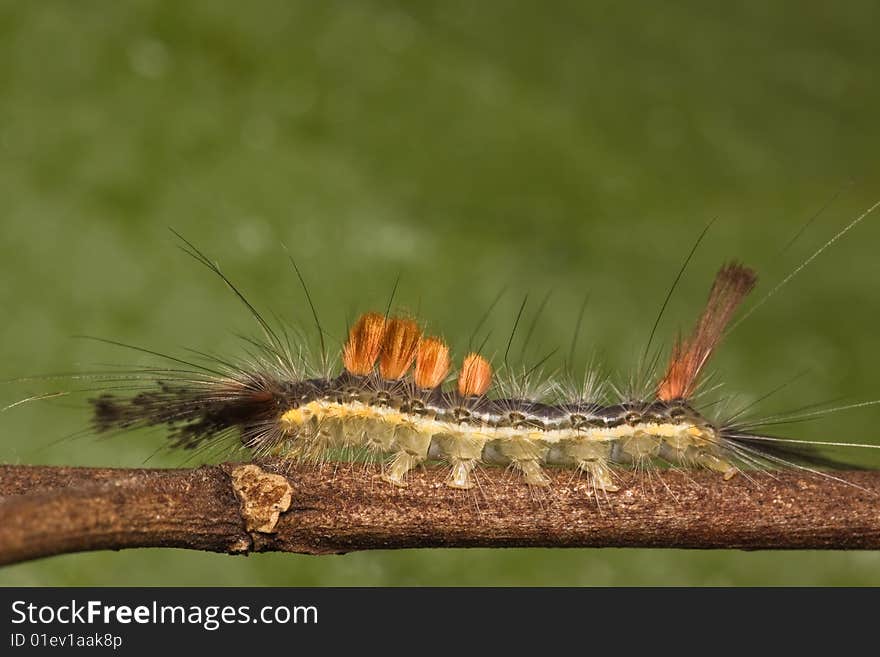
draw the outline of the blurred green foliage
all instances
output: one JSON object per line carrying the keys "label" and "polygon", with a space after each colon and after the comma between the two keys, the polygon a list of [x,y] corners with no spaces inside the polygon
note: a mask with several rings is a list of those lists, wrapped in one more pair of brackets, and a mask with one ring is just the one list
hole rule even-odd
{"label": "blurred green foliage", "polygon": [[[0,3],[0,350],[0,378],[146,363],[139,354],[72,338],[76,333],[100,336],[179,354],[186,346],[221,353],[242,353],[235,332],[254,332],[251,321],[221,284],[175,248],[170,225],[205,249],[259,306],[309,330],[308,311],[281,244],[296,255],[335,346],[355,312],[384,304],[399,274],[398,301],[448,338],[461,356],[474,325],[501,289],[509,289],[489,319],[489,352],[499,358],[522,295],[530,294],[527,321],[544,294],[553,293],[528,346],[513,345],[513,358],[529,364],[559,346],[548,368],[561,366],[583,297],[590,296],[574,370],[595,358],[614,379],[625,383],[668,286],[698,232],[712,219],[718,219],[673,298],[657,335],[665,345],[697,312],[716,266],[734,256],[759,268],[763,293],[878,196],[876,158],[880,148],[878,5],[873,2],[622,3],[382,2],[80,2]],[[264,555],[238,558],[165,549],[63,556],[0,570],[2,584],[272,585],[583,584],[880,584],[878,553],[759,553],[634,550],[448,550],[387,552],[331,557]],[[767,414],[823,400],[880,398],[880,358],[876,345],[879,216],[833,246],[732,334],[715,363],[726,393],[746,402],[806,372],[759,407]],[[105,440],[77,433],[88,424],[82,395],[18,407],[0,415],[0,458],[7,462],[123,466],[188,466],[187,454],[162,452],[162,435],[150,432]],[[790,435],[814,439],[877,440],[877,410],[864,409],[786,428]],[[3,403],[65,385],[43,379],[2,386]],[[838,192],[842,192],[789,248],[789,239]]]}

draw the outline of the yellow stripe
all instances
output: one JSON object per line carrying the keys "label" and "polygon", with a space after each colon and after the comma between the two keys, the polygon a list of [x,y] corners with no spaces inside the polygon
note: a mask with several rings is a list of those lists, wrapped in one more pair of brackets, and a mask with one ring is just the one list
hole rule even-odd
{"label": "yellow stripe", "polygon": [[690,423],[642,423],[635,426],[623,425],[608,428],[596,427],[582,430],[560,429],[543,431],[535,428],[525,429],[440,421],[418,415],[403,413],[396,409],[372,406],[361,402],[348,402],[344,403],[316,400],[298,408],[286,411],[281,418],[283,429],[294,434],[301,425],[313,418],[319,423],[325,419],[333,419],[344,422],[349,419],[365,420],[383,423],[390,426],[405,426],[422,433],[439,434],[460,434],[477,436],[491,440],[526,437],[550,443],[572,438],[599,442],[639,436],[665,438],[687,439],[696,444],[706,442],[715,443],[716,439],[713,433]]}

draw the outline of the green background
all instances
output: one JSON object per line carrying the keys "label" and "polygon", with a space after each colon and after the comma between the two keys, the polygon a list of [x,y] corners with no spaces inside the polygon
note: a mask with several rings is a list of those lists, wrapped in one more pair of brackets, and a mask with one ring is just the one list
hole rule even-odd
{"label": "green background", "polygon": [[[514,358],[529,363],[557,346],[567,353],[579,305],[590,294],[575,370],[595,356],[612,379],[623,382],[637,359],[664,294],[695,237],[710,220],[717,219],[677,290],[657,334],[664,345],[697,314],[717,265],[735,256],[759,268],[763,293],[880,195],[876,156],[880,152],[879,13],[875,2],[625,3],[380,2],[298,3],[56,2],[0,3],[0,378],[146,363],[137,354],[70,337],[87,333],[181,354],[184,347],[241,354],[235,333],[255,331],[247,316],[218,281],[177,249],[168,225],[197,241],[262,308],[309,329],[308,312],[281,245],[296,254],[335,348],[355,312],[383,306],[399,274],[398,301],[451,341],[459,358],[479,318],[502,287],[509,290],[490,317],[488,352],[498,360],[521,298],[530,293],[527,321],[545,293],[553,292],[526,351],[514,344]],[[381,552],[329,557],[257,554],[246,558],[172,550],[140,550],[63,556],[0,570],[2,584],[274,585],[621,584],[880,584],[880,554],[645,550],[448,550]],[[746,402],[803,372],[807,373],[760,407],[767,413],[840,397],[844,402],[880,397],[877,339],[880,220],[877,215],[832,247],[733,333],[714,363],[727,392]],[[181,466],[187,455],[161,451],[162,435],[147,432],[109,439],[67,436],[87,426],[83,395],[18,407],[0,415],[0,459],[7,462],[120,466]],[[800,439],[876,440],[880,408],[867,408],[788,428]],[[70,385],[64,381],[23,381],[0,388],[3,403]],[[837,195],[789,249],[790,237]]]}

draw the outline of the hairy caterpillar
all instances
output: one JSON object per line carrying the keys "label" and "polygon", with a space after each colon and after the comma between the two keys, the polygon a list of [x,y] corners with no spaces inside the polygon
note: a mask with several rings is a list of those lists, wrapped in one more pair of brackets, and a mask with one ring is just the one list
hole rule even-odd
{"label": "hairy caterpillar", "polygon": [[[743,300],[754,288],[758,277],[749,267],[733,262],[722,266],[714,279],[705,306],[688,337],[675,342],[664,371],[655,377],[648,395],[611,397],[591,382],[573,395],[560,390],[550,399],[508,394],[496,385],[491,363],[477,350],[466,355],[454,375],[449,347],[440,338],[424,335],[416,320],[377,312],[365,313],[352,326],[341,350],[342,372],[335,372],[325,362],[322,371],[308,371],[295,356],[287,339],[270,326],[214,263],[181,237],[189,253],[219,276],[249,309],[264,331],[261,340],[249,340],[252,360],[240,364],[215,358],[206,365],[169,357],[183,367],[141,371],[153,380],[149,388],[127,397],[107,392],[91,400],[94,410],[93,427],[98,433],[147,426],[166,426],[173,446],[193,449],[233,433],[258,458],[268,457],[317,463],[364,454],[382,463],[384,480],[402,487],[412,469],[428,462],[445,462],[449,468],[448,486],[464,489],[474,486],[474,470],[481,464],[507,466],[518,472],[529,486],[545,486],[549,481],[544,471],[547,467],[570,468],[584,475],[596,491],[616,492],[615,471],[621,467],[640,467],[660,461],[675,467],[708,468],[726,479],[755,467],[836,467],[833,462],[800,441],[754,432],[737,418],[711,419],[698,409],[695,397],[707,364]],[[821,252],[876,208],[876,204],[827,242],[766,296],[770,296]]]}

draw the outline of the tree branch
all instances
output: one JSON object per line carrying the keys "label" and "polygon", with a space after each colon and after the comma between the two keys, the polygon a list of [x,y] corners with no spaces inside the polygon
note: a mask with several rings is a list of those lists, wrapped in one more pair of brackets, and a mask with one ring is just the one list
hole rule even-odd
{"label": "tree branch", "polygon": [[91,550],[142,547],[174,547],[232,553],[275,551],[320,554],[370,549],[489,546],[738,548],[745,549],[880,549],[880,472],[834,473],[850,483],[796,471],[740,477],[726,483],[714,473],[661,471],[640,475],[625,472],[620,492],[597,496],[569,471],[550,472],[551,488],[530,489],[501,469],[481,471],[479,489],[458,491],[444,486],[445,469],[431,468],[413,475],[407,488],[396,488],[376,478],[377,469],[359,464],[337,467],[285,466],[283,473],[270,465],[226,464],[190,469],[112,469],[0,465],[0,563],[6,564],[57,554]]}

